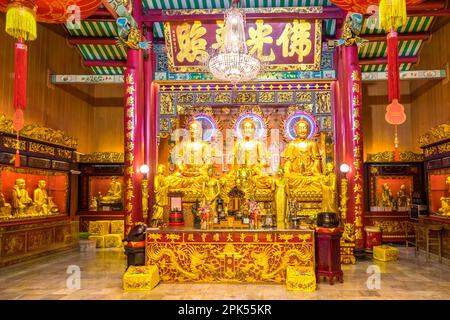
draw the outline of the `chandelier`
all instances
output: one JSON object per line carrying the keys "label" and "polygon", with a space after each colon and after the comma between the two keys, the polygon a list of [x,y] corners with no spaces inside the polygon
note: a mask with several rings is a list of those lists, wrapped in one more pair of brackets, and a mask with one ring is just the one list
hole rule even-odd
{"label": "chandelier", "polygon": [[246,42],[244,25],[245,19],[244,14],[233,4],[225,13],[224,19],[223,42],[217,51],[210,54],[207,62],[207,66],[214,78],[223,81],[228,81],[234,84],[240,82],[244,82],[252,80],[256,78],[262,69],[261,63],[259,59],[248,54]]}

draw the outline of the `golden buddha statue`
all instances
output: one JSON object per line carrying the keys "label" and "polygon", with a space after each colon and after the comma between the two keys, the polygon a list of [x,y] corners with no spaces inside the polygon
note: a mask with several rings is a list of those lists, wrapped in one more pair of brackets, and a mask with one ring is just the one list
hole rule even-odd
{"label": "golden buddha statue", "polygon": [[310,127],[308,122],[302,118],[295,124],[295,131],[297,138],[289,143],[284,151],[283,155],[285,159],[285,163],[284,168],[285,174],[288,178],[288,185],[291,190],[298,189],[308,186],[311,191],[321,191],[321,187],[319,179],[322,173],[321,164],[321,158],[318,145],[315,141],[308,139]]}
{"label": "golden buddha statue", "polygon": [[116,177],[112,177],[110,185],[106,195],[104,196],[99,197],[99,203],[102,205],[118,204],[122,203],[122,187],[120,182],[118,182]]}
{"label": "golden buddha statue", "polygon": [[383,185],[380,202],[379,206],[384,207],[392,207],[393,203],[392,201],[393,199],[392,193],[388,183],[384,183]]}
{"label": "golden buddha statue", "polygon": [[0,216],[10,216],[11,214],[11,204],[7,203],[4,197],[3,193],[0,192]]}
{"label": "golden buddha statue", "polygon": [[207,205],[211,205],[214,210],[216,202],[216,201],[218,197],[220,194],[220,184],[219,180],[213,177],[213,169],[211,166],[208,170],[208,180],[203,183],[202,192],[206,201]]}
{"label": "golden buddha statue", "polygon": [[29,196],[28,192],[26,189],[26,184],[24,179],[18,178],[15,182],[12,192],[12,214],[14,215],[19,214],[17,215],[31,214],[35,213],[33,209],[34,207],[33,200]]}
{"label": "golden buddha statue", "polygon": [[407,196],[406,191],[406,187],[403,183],[400,187],[399,191],[397,193],[397,207],[402,208],[409,207],[410,203],[410,198]]}
{"label": "golden buddha statue", "polygon": [[38,183],[38,188],[34,189],[33,200],[36,206],[36,212],[39,214],[47,215],[51,213],[55,213],[59,212],[58,208],[56,206],[53,202],[51,197],[48,197],[48,195],[46,189],[46,181],[44,180],[39,180]]}
{"label": "golden buddha statue", "polygon": [[164,209],[169,203],[168,196],[168,192],[166,182],[166,177],[164,176],[165,170],[165,166],[162,164],[160,164],[157,169],[157,174],[154,179],[155,203],[153,209],[153,216],[152,214],[153,225],[156,226],[163,220]]}
{"label": "golden buddha statue", "polygon": [[188,125],[189,133],[189,139],[186,140],[175,146],[175,155],[176,171],[167,177],[167,183],[172,188],[185,188],[201,190],[203,182],[207,180],[207,170],[211,163],[211,154],[210,149],[207,143],[201,139],[202,135],[201,131],[202,127],[201,122],[194,120]]}
{"label": "golden buddha statue", "polygon": [[287,181],[282,167],[280,167],[278,172],[278,176],[273,182],[272,190],[275,190],[275,195],[276,217],[276,221],[277,229],[286,229],[286,220],[287,198],[288,190]]}
{"label": "golden buddha statue", "polygon": [[446,216],[450,216],[450,177],[449,175],[446,179],[446,185],[448,189],[446,197],[441,197],[440,199],[441,203],[441,207],[438,209],[438,213],[441,215]]}
{"label": "golden buddha statue", "polygon": [[261,142],[255,139],[255,135],[256,127],[250,117],[247,117],[242,124],[243,139],[236,142],[235,144],[233,153],[234,157],[232,174],[236,175],[244,184],[249,180],[258,189],[270,189],[272,186],[272,178],[264,173],[263,170],[266,164],[265,160],[266,156],[265,148]]}
{"label": "golden buddha statue", "polygon": [[334,173],[334,167],[333,163],[327,163],[325,173],[322,177],[321,181],[323,193],[322,191],[322,211],[327,212],[337,212],[336,197],[337,184],[336,177]]}

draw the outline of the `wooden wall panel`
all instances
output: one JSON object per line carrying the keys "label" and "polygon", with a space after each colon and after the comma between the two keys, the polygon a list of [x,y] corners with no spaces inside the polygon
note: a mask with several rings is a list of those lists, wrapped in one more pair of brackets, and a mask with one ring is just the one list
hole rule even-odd
{"label": "wooden wall panel", "polygon": [[[363,83],[363,114],[364,154],[365,158],[368,153],[372,154],[384,151],[394,151],[394,127],[386,122],[385,117],[388,90],[386,81]],[[405,108],[407,119],[405,123],[398,127],[399,147],[400,151],[411,151],[414,149],[412,135],[412,124],[411,111],[412,107],[409,102],[409,88],[410,84],[406,81],[401,81],[401,101]]]}
{"label": "wooden wall panel", "polygon": [[92,150],[99,152],[124,152],[124,135],[123,112],[123,108],[119,107],[95,107],[93,110],[93,117],[94,121],[92,129],[93,133],[92,140]]}
{"label": "wooden wall panel", "polygon": [[[68,135],[78,138],[79,142],[78,151],[83,152],[91,152],[90,130],[93,112],[91,106],[82,97],[93,94],[94,87],[83,85],[72,87],[78,94],[69,94],[65,88],[48,85],[49,73],[70,74],[83,74],[90,73],[89,69],[82,67],[77,49],[68,45],[65,38],[38,23],[38,39],[29,43],[28,56],[28,73],[27,92],[28,104],[25,113],[25,123],[37,123],[41,125],[64,131]],[[0,74],[0,112],[12,117],[14,110],[12,103],[14,60],[14,39],[5,33],[5,14],[0,12],[0,59],[1,63]]]}
{"label": "wooden wall panel", "polygon": [[[416,150],[420,150],[418,143],[419,136],[426,132],[429,128],[450,120],[450,84],[445,80],[426,80],[424,81],[414,81],[411,85],[412,106],[413,110],[412,118],[413,128],[412,135]],[[420,62],[414,69],[436,69],[447,68],[447,73],[449,72],[450,56],[450,23],[447,24],[434,33],[429,41],[424,46],[420,54]]]}

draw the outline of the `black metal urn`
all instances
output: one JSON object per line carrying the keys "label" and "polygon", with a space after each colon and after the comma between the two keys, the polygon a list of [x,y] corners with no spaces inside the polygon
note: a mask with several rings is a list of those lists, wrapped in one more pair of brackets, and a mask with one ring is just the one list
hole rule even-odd
{"label": "black metal urn", "polygon": [[317,225],[318,227],[331,228],[335,228],[339,226],[339,221],[338,214],[334,212],[319,212],[317,216]]}

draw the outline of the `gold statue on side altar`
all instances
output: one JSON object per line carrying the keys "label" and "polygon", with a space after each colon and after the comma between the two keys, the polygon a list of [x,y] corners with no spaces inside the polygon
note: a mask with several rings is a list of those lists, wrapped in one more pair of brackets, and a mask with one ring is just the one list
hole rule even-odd
{"label": "gold statue on side altar", "polygon": [[39,187],[34,190],[33,199],[36,206],[36,212],[39,214],[47,215],[53,213],[57,213],[60,211],[54,203],[51,197],[48,197],[48,195],[46,189],[46,181],[44,180],[39,180],[38,182],[38,186]]}
{"label": "gold statue on side altar", "polygon": [[192,190],[201,190],[204,181],[208,179],[207,171],[211,163],[211,153],[208,144],[202,140],[202,123],[195,119],[190,122],[188,127],[189,133],[189,139],[183,141],[175,146],[175,160],[176,168],[175,172],[167,177],[167,182],[171,189],[179,189],[186,188]]}
{"label": "gold statue on side altar", "polygon": [[11,204],[7,203],[4,197],[3,193],[0,192],[0,216],[10,216],[11,214]]}
{"label": "gold statue on side altar", "polygon": [[213,177],[214,172],[212,167],[211,166],[208,170],[208,180],[203,183],[202,190],[203,195],[207,205],[210,205],[213,209],[214,210],[216,203],[216,201],[221,192],[220,191],[220,183],[218,179]]}
{"label": "gold statue on side altar", "polygon": [[116,177],[112,177],[110,185],[106,195],[104,196],[99,196],[99,201],[100,205],[122,204],[122,188],[121,184],[117,179]]}
{"label": "gold statue on side altar", "polygon": [[321,191],[321,187],[320,178],[322,174],[321,163],[321,158],[318,145],[315,141],[308,139],[310,128],[309,123],[302,118],[295,124],[296,139],[290,142],[284,151],[285,164],[284,168],[285,174],[288,178],[288,186],[291,191],[304,189],[305,187],[310,191]]}
{"label": "gold statue on side altar", "polygon": [[255,138],[256,127],[250,117],[247,117],[242,124],[242,132],[243,138],[235,143],[233,153],[234,157],[232,173],[244,183],[249,182],[254,185],[256,189],[271,189],[272,185],[272,178],[264,173],[263,170],[266,164],[266,152],[263,144]]}
{"label": "gold statue on side altar", "polygon": [[446,185],[448,189],[447,192],[447,196],[445,197],[441,197],[440,199],[441,203],[441,207],[438,210],[438,214],[441,215],[446,216],[450,216],[450,177],[449,175],[446,179]]}
{"label": "gold statue on side altar", "polygon": [[25,179],[19,178],[15,180],[15,184],[12,190],[12,211],[13,215],[23,215],[27,214],[32,215],[35,213],[33,201],[29,196],[28,192],[26,189],[26,184]]}

